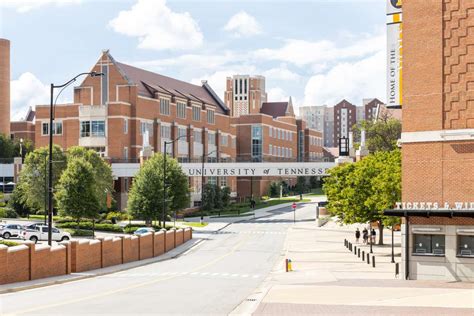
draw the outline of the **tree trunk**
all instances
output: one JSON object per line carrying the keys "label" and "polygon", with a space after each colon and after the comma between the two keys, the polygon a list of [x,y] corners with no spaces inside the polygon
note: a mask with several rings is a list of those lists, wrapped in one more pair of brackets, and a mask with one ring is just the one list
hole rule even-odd
{"label": "tree trunk", "polygon": [[379,245],[383,245],[384,244],[383,239],[383,232],[384,226],[381,221],[378,221],[379,235],[379,241],[378,243]]}

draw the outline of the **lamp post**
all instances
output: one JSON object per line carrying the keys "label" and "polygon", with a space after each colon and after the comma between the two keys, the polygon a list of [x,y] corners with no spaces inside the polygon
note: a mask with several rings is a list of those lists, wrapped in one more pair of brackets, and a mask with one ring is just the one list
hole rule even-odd
{"label": "lamp post", "polygon": [[167,203],[166,205],[167,194],[166,189],[167,185],[166,180],[166,171],[167,151],[167,145],[172,144],[180,139],[184,137],[186,137],[186,135],[182,135],[171,141],[164,141],[164,151],[163,172],[163,210],[162,217],[163,227],[161,228],[165,228],[166,216],[166,209]]}
{"label": "lamp post", "polygon": [[214,153],[218,151],[216,150],[214,150],[206,154],[204,154],[204,149],[203,152],[202,159],[201,178],[201,204],[200,208],[201,214],[201,219],[200,221],[202,225],[203,215],[203,206],[204,188],[204,168],[205,158]]}
{"label": "lamp post", "polygon": [[[49,132],[49,170],[48,201],[48,245],[52,246],[52,230],[53,208],[53,184],[52,186],[53,173],[52,169],[53,159],[52,155],[53,151],[53,122],[54,120],[53,109],[59,96],[63,90],[77,80],[78,77],[85,75],[89,75],[92,77],[101,76],[105,75],[103,73],[91,72],[85,72],[79,74],[65,83],[61,85],[55,85],[51,82],[50,89],[50,109]],[[61,88],[61,90],[53,103],[54,93],[54,89]]]}
{"label": "lamp post", "polygon": [[20,154],[22,165],[23,163],[23,138],[20,138]]}
{"label": "lamp post", "polygon": [[392,223],[391,232],[391,245],[392,243],[391,248],[391,263],[395,263],[394,256],[394,226]]}

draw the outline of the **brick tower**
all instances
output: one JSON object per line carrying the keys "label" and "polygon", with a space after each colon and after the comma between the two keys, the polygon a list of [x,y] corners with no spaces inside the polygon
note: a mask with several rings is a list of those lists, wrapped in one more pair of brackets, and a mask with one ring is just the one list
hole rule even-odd
{"label": "brick tower", "polygon": [[0,134],[10,135],[10,40],[0,38]]}

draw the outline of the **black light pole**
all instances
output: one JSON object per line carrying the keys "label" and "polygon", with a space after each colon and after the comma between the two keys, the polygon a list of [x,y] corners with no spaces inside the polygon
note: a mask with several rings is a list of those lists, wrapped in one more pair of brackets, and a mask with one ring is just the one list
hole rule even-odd
{"label": "black light pole", "polygon": [[391,245],[392,243],[391,248],[391,263],[395,263],[394,256],[394,226],[392,223],[391,232]]}
{"label": "black light pole", "polygon": [[203,150],[202,160],[201,177],[201,204],[200,208],[201,214],[201,222],[203,218],[203,205],[204,187],[204,171],[205,157],[207,157],[212,154],[216,152],[216,150],[214,150],[206,154],[204,154],[204,147]]}
{"label": "black light pole", "polygon": [[[49,174],[48,197],[48,245],[52,246],[52,231],[53,209],[53,188],[52,184],[53,174],[52,167],[53,163],[53,159],[52,155],[53,151],[53,123],[54,119],[53,110],[55,104],[59,96],[66,87],[75,82],[78,77],[85,75],[89,75],[92,77],[98,76],[102,76],[104,73],[90,72],[86,72],[79,74],[67,82],[61,85],[54,85],[53,82],[50,86],[50,110],[49,133]],[[53,103],[54,93],[54,88],[62,88],[56,98]]]}
{"label": "black light pole", "polygon": [[166,180],[166,171],[167,151],[167,145],[172,144],[180,139],[184,137],[186,137],[186,135],[182,135],[171,141],[164,141],[164,151],[163,172],[163,207],[162,220],[163,224],[162,228],[165,228],[166,216],[166,209],[167,203],[166,205],[167,194],[166,189],[167,185]]}

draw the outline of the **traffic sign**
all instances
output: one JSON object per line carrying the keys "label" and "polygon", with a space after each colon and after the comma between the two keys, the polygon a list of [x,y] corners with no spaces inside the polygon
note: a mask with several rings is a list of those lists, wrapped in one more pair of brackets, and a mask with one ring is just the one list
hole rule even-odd
{"label": "traffic sign", "polygon": [[296,205],[295,201],[292,205],[292,208],[295,209],[296,209]]}

